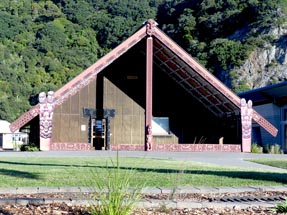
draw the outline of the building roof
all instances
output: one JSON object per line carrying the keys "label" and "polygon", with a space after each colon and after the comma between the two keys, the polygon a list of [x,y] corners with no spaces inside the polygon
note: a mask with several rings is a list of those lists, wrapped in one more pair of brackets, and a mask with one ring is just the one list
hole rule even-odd
{"label": "building roof", "polygon": [[[240,98],[235,94],[226,86],[208,71],[156,26],[156,22],[153,20],[148,20],[143,27],[142,27],[125,41],[95,63],[58,90],[55,93],[55,106],[60,105],[70,97],[74,95],[96,78],[98,73],[107,67],[131,48],[147,37],[152,37],[154,42],[153,45],[153,52],[154,66],[158,67],[165,72],[176,82],[182,87],[195,99],[210,111],[217,116],[231,115],[233,114],[237,115],[240,114]],[[22,127],[39,114],[39,105],[36,105],[13,122],[10,127],[11,131],[14,131]],[[253,119],[275,137],[277,134],[277,129],[254,110],[253,115]],[[138,51],[146,54],[145,46],[138,46],[141,47]]]}
{"label": "building roof", "polygon": [[241,93],[238,94],[239,97],[244,98],[247,100],[252,100],[253,104],[256,105],[261,105],[269,103],[273,103],[279,106],[286,105],[287,103],[287,81],[285,81],[280,83],[271,85],[265,87],[259,88]]}
{"label": "building roof", "polygon": [[[0,133],[3,134],[8,134],[12,133],[10,129],[10,123],[8,121],[4,120],[0,120]],[[20,133],[18,130],[13,133]]]}
{"label": "building roof", "polygon": [[10,128],[9,130],[10,123],[9,122],[4,120],[0,120],[0,133],[11,133]]}

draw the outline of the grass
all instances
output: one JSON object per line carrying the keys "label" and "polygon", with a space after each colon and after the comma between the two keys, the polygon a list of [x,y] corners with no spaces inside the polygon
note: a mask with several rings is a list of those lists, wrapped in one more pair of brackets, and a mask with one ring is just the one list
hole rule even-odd
{"label": "grass", "polygon": [[[146,186],[167,186],[171,187],[178,186],[233,186],[280,185],[287,184],[287,173],[274,172],[255,169],[238,168],[234,168],[202,164],[193,162],[179,161],[164,159],[132,158],[120,158],[120,170],[122,175],[133,169],[133,174],[130,180],[130,186],[142,184]],[[2,158],[0,160],[0,187],[50,187],[85,186],[96,187],[95,175],[91,173],[96,171],[99,176],[105,174],[106,168],[115,169],[113,165],[107,166],[111,158],[47,158],[43,157],[15,158]],[[286,161],[280,163],[286,168]]]}
{"label": "grass", "polygon": [[272,158],[274,159],[252,159],[248,160],[256,163],[257,163],[266,165],[275,167],[285,169],[287,170],[287,159],[276,159]]}

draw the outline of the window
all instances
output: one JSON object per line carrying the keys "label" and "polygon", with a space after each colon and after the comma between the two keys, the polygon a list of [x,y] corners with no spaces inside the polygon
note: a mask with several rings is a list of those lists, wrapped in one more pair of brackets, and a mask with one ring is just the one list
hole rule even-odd
{"label": "window", "polygon": [[152,128],[153,136],[169,136],[170,134],[169,122],[169,118],[167,117],[153,117],[152,124]]}

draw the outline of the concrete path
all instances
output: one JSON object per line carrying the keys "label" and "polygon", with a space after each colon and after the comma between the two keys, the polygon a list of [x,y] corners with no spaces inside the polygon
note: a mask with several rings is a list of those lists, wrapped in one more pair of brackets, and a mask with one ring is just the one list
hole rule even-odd
{"label": "concrete path", "polygon": [[[97,191],[89,187],[60,187],[56,188],[38,187],[20,187],[18,188],[0,188],[0,193],[3,194],[17,195],[22,194],[33,194],[58,193],[63,193],[63,197],[69,193],[73,193],[73,197],[68,196],[61,198],[46,198],[40,197],[36,198],[22,197],[18,197],[0,198],[0,205],[5,205],[9,204],[14,205],[43,204],[60,203],[64,202],[69,205],[90,205],[96,203],[92,198],[82,198],[80,194],[83,193],[88,193]],[[191,200],[183,198],[173,198],[168,200],[146,199],[139,200],[136,204],[136,208],[159,208],[164,205],[167,208],[189,209],[198,208],[218,208],[243,209],[254,206],[261,207],[275,207],[277,203],[283,202],[283,200],[273,201],[264,201],[260,200],[250,201],[238,201],[239,197],[235,197],[238,200],[230,201],[216,201],[212,202]],[[142,189],[142,193],[151,195],[162,194],[170,195],[171,193],[178,194],[183,196],[188,193],[205,194],[217,194],[232,193],[236,196],[239,193],[246,192],[250,193],[254,192],[273,191],[287,191],[287,186],[272,186],[266,187],[254,186],[252,187],[181,187],[177,188],[163,187],[148,187]]]}
{"label": "concrete path", "polygon": [[[119,157],[138,157],[145,158],[166,159],[175,160],[188,161],[211,164],[224,166],[263,169],[267,170],[287,172],[286,170],[254,163],[246,160],[250,159],[257,159],[261,158],[274,159],[287,159],[287,155],[281,154],[265,154],[243,153],[221,152],[166,152],[152,151],[148,152],[144,151],[119,151]],[[117,156],[117,151],[60,151],[38,152],[14,152],[0,151],[0,157],[93,157],[102,158],[113,157]]]}

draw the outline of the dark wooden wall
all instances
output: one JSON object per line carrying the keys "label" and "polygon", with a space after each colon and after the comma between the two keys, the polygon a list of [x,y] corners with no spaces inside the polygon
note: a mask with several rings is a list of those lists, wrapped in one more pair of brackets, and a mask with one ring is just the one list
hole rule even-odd
{"label": "dark wooden wall", "polygon": [[[120,144],[124,144],[128,145],[132,144],[143,145],[145,144],[145,112],[144,108],[125,93],[110,81],[106,78],[104,78],[104,108],[115,109],[115,117],[111,119],[111,145]],[[155,144],[161,144],[178,143],[178,138],[174,135],[166,137],[154,137],[153,140]]]}
{"label": "dark wooden wall", "polygon": [[[83,118],[83,107],[96,109],[96,79],[87,86],[78,92],[78,93],[71,97],[61,105],[55,108],[54,112],[53,121],[53,131],[52,142],[85,142],[89,142],[89,118]],[[81,125],[86,125],[86,131],[81,131]]]}
{"label": "dark wooden wall", "polygon": [[[104,79],[103,104],[103,108],[108,109],[115,109],[115,117],[111,119],[111,123],[110,128],[111,132],[110,143],[114,145],[119,144],[125,144],[129,145],[131,144],[144,145],[145,139],[145,109],[105,77]],[[89,119],[83,117],[83,107],[96,109],[96,81],[94,81],[59,106],[55,108],[53,120],[53,133],[52,142],[64,143],[89,142]],[[159,144],[178,143],[178,138],[173,135],[166,137],[154,137],[154,143]],[[81,125],[86,125],[86,131],[81,131]]]}
{"label": "dark wooden wall", "polygon": [[106,78],[104,78],[104,108],[115,109],[115,117],[111,119],[111,144],[140,144],[144,145],[144,138],[145,132],[144,134],[145,120],[144,109],[125,93]]}

